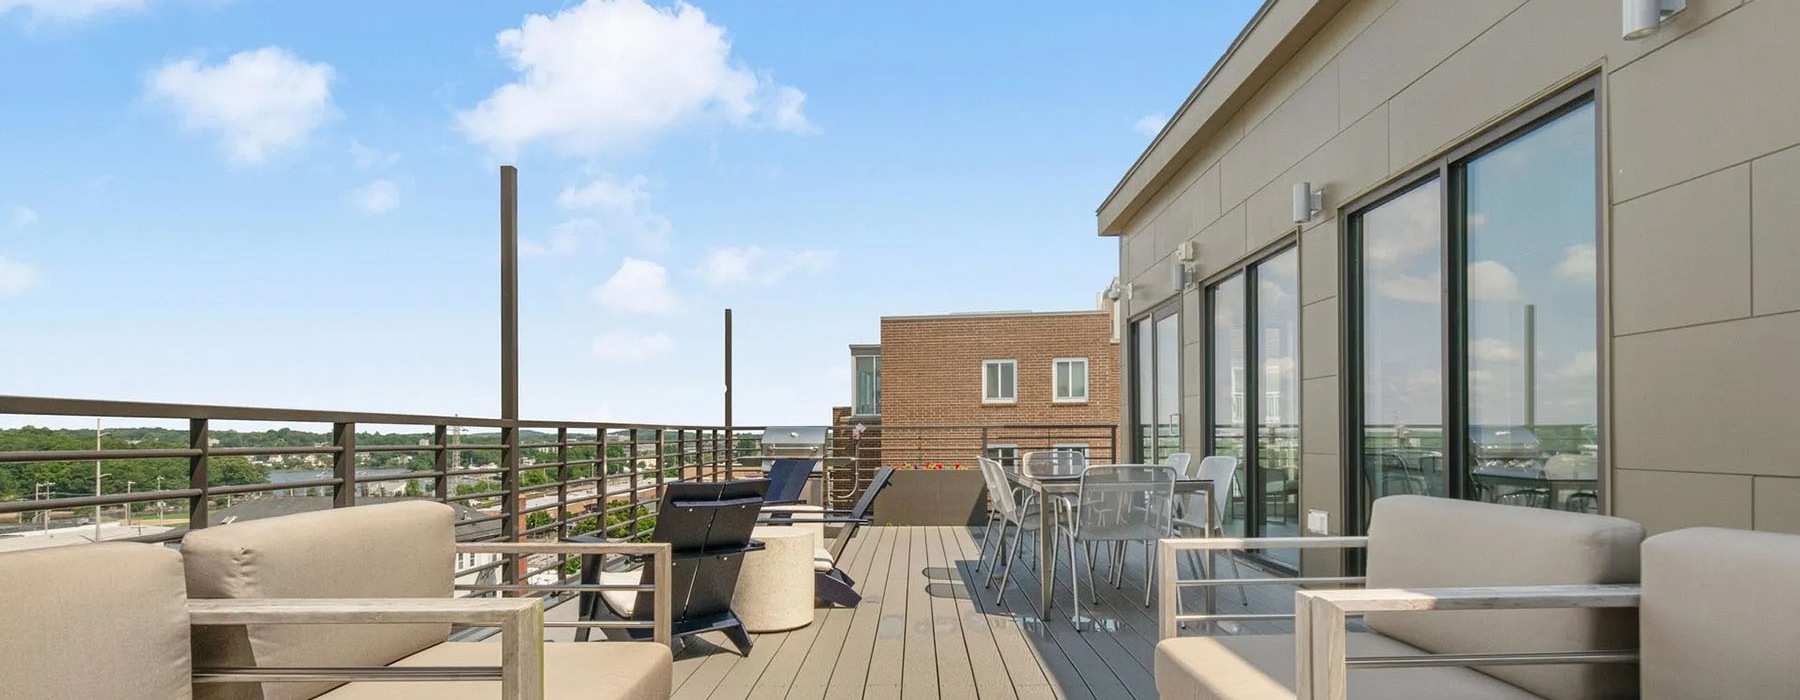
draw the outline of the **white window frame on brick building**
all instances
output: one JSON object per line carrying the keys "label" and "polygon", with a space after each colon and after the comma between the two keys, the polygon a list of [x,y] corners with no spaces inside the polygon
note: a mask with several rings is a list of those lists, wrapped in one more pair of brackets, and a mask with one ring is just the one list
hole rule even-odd
{"label": "white window frame on brick building", "polygon": [[1052,446],[1053,451],[1072,452],[1078,452],[1085,458],[1091,455],[1089,443],[1057,443]]}
{"label": "white window frame on brick building", "polygon": [[989,444],[984,447],[984,455],[1008,468],[1017,468],[1019,455],[1019,447],[1015,444]]}
{"label": "white window frame on brick building", "polygon": [[[1052,364],[1052,394],[1054,403],[1086,403],[1089,399],[1089,370],[1090,364],[1088,358],[1055,358]],[[1064,395],[1064,367],[1069,367],[1068,385],[1069,393]],[[1080,377],[1080,395],[1074,393],[1076,376]],[[1076,364],[1079,363],[1079,375],[1075,373]]]}
{"label": "white window frame on brick building", "polygon": [[1016,359],[998,359],[996,360],[984,360],[982,364],[982,402],[986,404],[1013,404],[1017,402],[1018,376]]}

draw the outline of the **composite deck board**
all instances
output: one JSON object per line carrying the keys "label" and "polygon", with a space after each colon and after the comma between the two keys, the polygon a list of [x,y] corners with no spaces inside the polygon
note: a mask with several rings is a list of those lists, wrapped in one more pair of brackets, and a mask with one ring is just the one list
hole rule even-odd
{"label": "composite deck board", "polygon": [[909,527],[904,529],[910,542],[910,560],[906,570],[907,609],[901,697],[907,700],[939,697],[939,682],[936,655],[936,635],[932,601],[926,588],[928,580],[923,572],[930,562],[924,536],[925,527]]}
{"label": "composite deck board", "polygon": [[[1102,622],[1098,628],[1078,629],[1071,621],[1072,567],[1066,550],[1059,559],[1051,614],[1039,621],[1036,609],[1039,570],[1027,551],[1016,566],[999,604],[977,569],[982,550],[980,528],[950,527],[864,527],[848,545],[839,565],[855,579],[865,601],[858,608],[816,608],[811,626],[790,632],[756,635],[754,652],[742,658],[716,632],[695,637],[677,653],[673,675],[676,698],[699,700],[990,698],[1002,700],[1075,700],[1155,697],[1152,668],[1157,629],[1154,610],[1143,606],[1145,561],[1142,547],[1128,548],[1124,586],[1116,589],[1104,580],[1107,560],[1102,556],[1096,575],[1100,603],[1090,603],[1085,575],[1082,582],[1085,614]],[[1279,583],[1248,587],[1249,605],[1241,604],[1235,587],[1218,590],[1219,612],[1290,612],[1293,586]],[[1288,622],[1238,622],[1240,634],[1287,632]],[[1202,592],[1196,588],[1182,593],[1184,611],[1201,610]],[[549,610],[548,619],[574,619],[575,605],[567,604]],[[1243,578],[1274,577],[1258,568],[1242,564]],[[550,635],[561,642],[571,639],[572,630],[556,629]],[[1220,574],[1233,575],[1227,564]]]}
{"label": "composite deck board", "polygon": [[981,682],[985,675],[982,665],[977,667],[978,687],[984,697],[1008,697],[1003,689],[1009,687],[1020,700],[1062,697],[1045,673],[1039,653],[1026,641],[1017,624],[1010,616],[992,614],[983,608],[980,597],[984,590],[980,569],[981,551],[966,528],[940,528],[949,555],[960,571],[961,594],[957,598],[959,610],[965,619],[964,630],[972,650],[984,646],[975,641],[984,637],[994,648],[1003,668],[997,670],[1005,682],[999,691],[991,693]]}

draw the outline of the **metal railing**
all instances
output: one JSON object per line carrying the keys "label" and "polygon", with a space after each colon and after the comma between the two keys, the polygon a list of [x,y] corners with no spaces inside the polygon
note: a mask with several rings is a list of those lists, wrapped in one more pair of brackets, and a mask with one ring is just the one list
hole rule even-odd
{"label": "metal railing", "polygon": [[[38,515],[47,530],[54,514],[95,508],[95,523],[109,507],[122,519],[169,501],[185,507],[185,524],[159,532],[107,539],[156,542],[176,540],[187,530],[216,523],[217,511],[251,500],[289,496],[329,497],[329,507],[346,507],[376,496],[424,498],[458,505],[458,541],[511,541],[548,540],[600,529],[615,539],[643,540],[654,527],[656,502],[664,485],[679,481],[731,479],[743,470],[734,458],[757,451],[762,428],[603,422],[512,420],[473,417],[328,411],[0,396],[0,415],[10,422],[39,417],[99,419],[119,427],[135,421],[186,424],[177,444],[124,440],[115,433],[97,449],[0,447],[0,489],[0,515]],[[272,429],[304,424],[320,426],[312,445],[232,445],[213,437],[219,423],[266,424]],[[458,578],[504,569],[506,584],[518,584],[567,564],[567,558],[529,562],[510,556],[457,569]],[[311,477],[281,481],[247,478],[244,467],[262,459],[260,470],[276,459],[315,466]],[[117,477],[97,490],[94,485],[108,470],[141,474],[146,491],[123,490]],[[51,481],[75,482],[92,495],[41,488]],[[400,468],[372,468],[377,460],[390,464],[404,456]],[[373,432],[375,425],[399,432]],[[231,469],[214,469],[229,460]]]}

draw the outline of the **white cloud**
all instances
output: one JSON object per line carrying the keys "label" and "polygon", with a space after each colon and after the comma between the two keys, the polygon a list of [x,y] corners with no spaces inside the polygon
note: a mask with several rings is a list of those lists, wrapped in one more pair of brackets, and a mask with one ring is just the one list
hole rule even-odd
{"label": "white cloud", "polygon": [[34,267],[24,263],[0,256],[0,297],[13,296],[21,294],[35,286],[38,280],[38,274]]}
{"label": "white cloud", "polygon": [[398,208],[400,198],[398,188],[391,180],[377,179],[351,192],[349,198],[351,205],[366,214],[384,214]]}
{"label": "white cloud", "polygon": [[36,19],[69,22],[91,19],[110,12],[142,10],[147,4],[147,0],[0,0],[0,17],[14,10],[24,10]]}
{"label": "white cloud", "polygon": [[1597,260],[1595,248],[1589,243],[1567,247],[1564,259],[1557,266],[1555,272],[1558,277],[1565,280],[1584,282],[1593,282],[1596,278]]}
{"label": "white cloud", "polygon": [[1591,378],[1597,375],[1597,355],[1595,351],[1580,351],[1567,363],[1553,370],[1551,377],[1560,380],[1578,380]]}
{"label": "white cloud", "polygon": [[1467,272],[1468,295],[1471,300],[1484,301],[1512,301],[1519,298],[1519,283],[1516,275],[1503,264],[1496,261],[1484,260],[1470,263]]}
{"label": "white cloud", "polygon": [[150,74],[147,86],[151,99],[168,105],[181,116],[185,129],[216,134],[233,162],[260,164],[270,154],[299,147],[317,130],[336,116],[329,88],[335,72],[329,64],[306,62],[283,48],[267,47],[232,55],[223,63],[211,66],[192,59],[167,63]]}
{"label": "white cloud", "polygon": [[592,344],[592,352],[595,357],[628,362],[637,362],[668,354],[674,350],[674,341],[664,333],[642,333],[626,330],[616,330],[597,337]]}
{"label": "white cloud", "polygon": [[396,152],[385,152],[375,148],[367,146],[356,140],[351,140],[348,151],[358,168],[366,170],[376,168],[386,168],[395,165],[400,159],[401,155]]}
{"label": "white cloud", "polygon": [[1169,120],[1165,115],[1158,113],[1153,113],[1144,116],[1137,120],[1133,126],[1134,130],[1149,137],[1154,137],[1159,134]]}
{"label": "white cloud", "polygon": [[581,229],[632,241],[645,251],[660,252],[665,249],[672,227],[668,219],[652,209],[647,178],[641,175],[623,181],[602,174],[585,185],[566,187],[558,196],[558,205],[566,209],[587,212],[589,216],[565,223],[585,222]]}
{"label": "white cloud", "polygon": [[478,105],[457,115],[458,124],[469,138],[504,154],[535,142],[545,142],[561,152],[588,155],[624,146],[639,145],[682,123],[711,121],[805,133],[815,130],[803,115],[804,92],[775,82],[732,58],[730,42],[723,27],[711,24],[701,10],[685,3],[661,9],[639,0],[589,0],[551,15],[527,15],[521,26],[498,33],[495,48],[519,74],[515,81],[500,87]]}
{"label": "white cloud", "polygon": [[1368,212],[1364,218],[1364,258],[1371,267],[1386,267],[1409,262],[1419,255],[1429,253],[1434,257],[1440,245],[1439,234],[1441,218],[1438,182],[1434,180]]}
{"label": "white cloud", "polygon": [[1501,364],[1509,364],[1516,363],[1523,359],[1523,353],[1511,344],[1503,340],[1495,338],[1480,338],[1470,341],[1469,352],[1471,358],[1484,363]]}
{"label": "white cloud", "polygon": [[557,224],[550,230],[548,240],[543,243],[531,240],[520,240],[520,253],[522,257],[531,258],[566,257],[580,249],[582,232],[592,232],[598,225],[590,219],[578,219]]}
{"label": "white cloud", "polygon": [[836,252],[823,250],[770,251],[754,245],[740,248],[710,248],[695,272],[710,283],[719,286],[750,284],[774,284],[793,274],[817,274],[824,271],[835,260]]}
{"label": "white cloud", "polygon": [[15,205],[11,208],[10,217],[10,221],[14,227],[22,228],[35,223],[39,220],[39,214],[33,209],[23,205]]}
{"label": "white cloud", "polygon": [[1434,271],[1430,274],[1417,276],[1394,273],[1378,273],[1374,285],[1378,293],[1384,297],[1401,301],[1426,304],[1435,304],[1441,301],[1441,282],[1438,273]]}
{"label": "white cloud", "polygon": [[673,312],[677,307],[677,300],[669,284],[666,268],[653,262],[627,257],[616,272],[592,292],[592,298],[603,307],[623,312],[649,314],[664,314]]}

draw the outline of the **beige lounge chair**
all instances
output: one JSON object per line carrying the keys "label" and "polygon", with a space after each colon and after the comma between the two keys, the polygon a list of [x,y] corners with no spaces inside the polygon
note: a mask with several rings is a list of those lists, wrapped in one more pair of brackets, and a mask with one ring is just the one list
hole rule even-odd
{"label": "beige lounge chair", "polygon": [[[397,598],[450,599],[454,588],[454,555],[458,552],[655,554],[660,574],[655,589],[656,642],[543,643],[544,697],[620,700],[667,698],[671,692],[672,655],[668,643],[668,545],[534,543],[456,545],[452,508],[435,502],[413,501],[315,512],[217,526],[187,533],[182,546],[189,596],[198,599],[319,598]],[[193,638],[196,667],[396,667],[490,665],[500,661],[502,644],[447,641],[450,625],[250,625],[196,628]],[[497,698],[501,688],[492,682],[419,681],[338,684],[328,683],[203,684],[195,696],[205,700],[346,700],[413,698],[436,700]]]}
{"label": "beige lounge chair", "polygon": [[[1314,545],[1367,546],[1367,586],[1394,589],[1512,586],[1631,584],[1638,580],[1638,554],[1644,531],[1635,522],[1611,517],[1418,496],[1391,496],[1375,502],[1368,538],[1270,538],[1227,540],[1164,540],[1160,554],[1164,558],[1163,637],[1156,650],[1155,677],[1163,700],[1254,700],[1296,698],[1296,647],[1319,642],[1319,634],[1175,637],[1179,622],[1205,622],[1208,616],[1182,614],[1174,600],[1173,561],[1178,552],[1189,549],[1302,547]],[[1637,627],[1629,609],[1563,609],[1520,612],[1492,611],[1369,614],[1364,621],[1369,631],[1341,636],[1351,656],[1412,657],[1428,654],[1549,653],[1633,648]],[[1636,675],[1628,664],[1603,665],[1388,668],[1359,671],[1351,677],[1347,697],[1388,700],[1523,699],[1585,700],[1635,697]],[[1324,669],[1315,668],[1305,676],[1323,686]]]}
{"label": "beige lounge chair", "polygon": [[1642,543],[1642,587],[1521,587],[1496,589],[1384,590],[1303,593],[1296,598],[1308,608],[1311,628],[1309,663],[1317,670],[1312,698],[1342,698],[1346,679],[1352,688],[1368,671],[1348,667],[1368,663],[1329,638],[1347,614],[1366,610],[1439,612],[1382,612],[1393,618],[1443,616],[1446,609],[1473,608],[1491,610],[1476,614],[1488,619],[1546,614],[1545,608],[1636,608],[1640,647],[1634,651],[1613,646],[1591,647],[1591,652],[1567,654],[1571,663],[1602,661],[1617,669],[1621,660],[1635,659],[1641,694],[1643,700],[1752,700],[1800,697],[1800,669],[1796,668],[1794,652],[1800,648],[1800,606],[1793,605],[1793,591],[1800,582],[1800,536],[1713,528],[1695,528],[1656,535]]}
{"label": "beige lounge chair", "polygon": [[[488,687],[485,697],[512,700],[537,700],[543,697],[542,606],[536,599],[223,600],[194,602],[186,597],[182,557],[172,549],[149,544],[107,543],[0,554],[0,620],[0,695],[9,698],[80,698],[84,700],[190,700],[196,688],[211,688],[210,682],[253,682],[263,675],[288,678],[307,674],[330,677],[320,669],[193,669],[191,625],[250,622],[265,624],[373,622],[467,623],[502,627],[503,637],[490,658],[502,660],[502,666],[456,669],[456,677],[498,679],[463,685]],[[360,678],[396,673],[445,673],[448,669],[376,669],[355,669]],[[380,698],[412,697],[395,685],[397,692],[378,694]]]}

